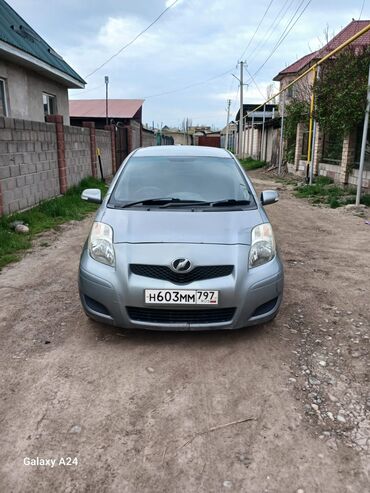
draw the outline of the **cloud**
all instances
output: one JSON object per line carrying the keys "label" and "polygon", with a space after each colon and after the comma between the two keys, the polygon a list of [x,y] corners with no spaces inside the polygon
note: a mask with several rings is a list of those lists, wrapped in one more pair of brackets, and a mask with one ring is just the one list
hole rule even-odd
{"label": "cloud", "polygon": [[[104,97],[104,75],[110,75],[110,97],[125,98],[139,98],[166,92],[171,94],[149,98],[144,102],[143,121],[181,122],[184,117],[224,126],[226,99],[233,99],[232,112],[238,107],[237,82],[230,73],[239,74],[235,64],[249,42],[266,8],[266,2],[247,2],[243,0],[212,0],[181,0],[144,34],[102,69],[89,78],[86,91],[75,90],[70,92],[72,98]],[[44,0],[7,0],[83,77],[105,61],[150,24],[174,0],[138,0],[125,2],[114,0],[89,0],[89,9],[85,3],[68,0],[53,3],[53,9],[44,10]],[[319,47],[319,41],[328,22],[330,31],[337,32],[359,14],[360,7],[347,0],[325,0],[325,2],[312,2],[285,40],[254,79],[263,95],[272,79],[280,70],[300,57]],[[299,3],[294,1],[281,10],[285,3],[274,2],[245,54],[248,69],[253,75],[270,54]],[[244,97],[246,102],[262,102],[262,95],[250,80]],[[365,7],[362,18],[369,18],[369,13]]]}

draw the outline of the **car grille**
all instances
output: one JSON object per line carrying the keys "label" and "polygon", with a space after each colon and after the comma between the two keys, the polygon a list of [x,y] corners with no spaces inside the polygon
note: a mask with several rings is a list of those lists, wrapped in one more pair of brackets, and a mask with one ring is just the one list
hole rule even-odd
{"label": "car grille", "polygon": [[172,283],[181,284],[187,284],[196,281],[215,278],[230,275],[233,271],[233,265],[227,265],[203,266],[198,266],[194,268],[189,272],[183,273],[177,273],[171,270],[169,266],[138,264],[130,264],[130,268],[131,272],[137,275],[153,278],[171,281]]}
{"label": "car grille", "polygon": [[225,322],[230,322],[234,316],[235,308],[201,309],[194,310],[192,309],[158,309],[135,307],[126,307],[129,318],[135,321],[170,324],[182,323],[203,324],[207,324]]}

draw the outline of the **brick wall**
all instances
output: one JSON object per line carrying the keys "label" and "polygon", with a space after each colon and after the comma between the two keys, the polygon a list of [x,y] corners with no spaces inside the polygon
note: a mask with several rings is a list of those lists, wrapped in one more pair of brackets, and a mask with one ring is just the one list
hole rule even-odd
{"label": "brick wall", "polygon": [[295,155],[294,162],[295,170],[298,171],[299,167],[299,165],[302,155],[303,133],[304,134],[305,127],[303,123],[298,123],[297,127],[296,140],[295,151]]}
{"label": "brick wall", "polygon": [[43,200],[52,198],[63,193],[70,187],[80,182],[83,178],[94,174],[94,163],[96,163],[96,142],[98,142],[103,154],[102,160],[107,177],[111,175],[115,165],[112,161],[112,150],[114,146],[114,134],[113,129],[105,130],[96,130],[93,123],[90,128],[73,127],[63,125],[63,117],[59,115],[50,115],[47,123],[0,117],[0,215],[7,214],[31,207]]}
{"label": "brick wall", "polygon": [[88,128],[68,126],[64,126],[65,154],[67,174],[67,184],[70,186],[78,184],[83,178],[92,174],[91,167],[90,131]]}
{"label": "brick wall", "polygon": [[[328,164],[321,162],[323,153],[323,133],[317,124],[314,154],[314,174],[329,177],[337,183],[344,185],[348,184],[353,185],[357,185],[358,170],[352,169],[355,159],[356,136],[354,132],[349,133],[343,140],[343,147],[341,161],[339,165]],[[288,165],[289,172],[304,176],[305,172],[306,161],[301,160],[300,146],[296,145],[295,165]],[[370,171],[364,171],[362,188],[370,189]],[[299,124],[297,130],[297,141],[301,139],[301,129]]]}
{"label": "brick wall", "polygon": [[[96,146],[100,149],[103,172],[105,177],[112,175],[112,153],[111,140],[111,136],[110,132],[106,130],[96,129]],[[99,162],[98,165],[98,175],[100,178],[100,173]]]}
{"label": "brick wall", "polygon": [[51,198],[59,193],[58,160],[55,124],[36,122],[7,118],[0,118],[0,186],[2,193],[2,212],[6,214],[30,207],[45,199]]}

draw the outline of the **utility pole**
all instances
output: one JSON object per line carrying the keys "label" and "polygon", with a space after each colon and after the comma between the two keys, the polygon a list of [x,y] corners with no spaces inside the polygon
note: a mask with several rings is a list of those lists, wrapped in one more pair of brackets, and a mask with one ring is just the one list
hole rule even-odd
{"label": "utility pole", "polygon": [[311,158],[309,170],[309,184],[312,185],[313,183],[314,169],[315,149],[316,139],[317,127],[317,123],[315,119],[313,121],[313,130],[312,139]]}
{"label": "utility pole", "polygon": [[240,60],[240,79],[233,74],[232,75],[239,81],[240,89],[240,99],[239,122],[239,127],[238,146],[238,150],[239,158],[243,159],[244,155],[244,126],[243,103],[243,89],[244,85],[243,80],[244,62]]}
{"label": "utility pole", "polygon": [[263,118],[262,129],[261,142],[260,147],[259,158],[262,162],[265,158],[265,143],[264,145],[265,137],[265,123],[266,107],[266,103],[263,107]]}
{"label": "utility pole", "polygon": [[243,104],[243,68],[244,62],[240,60],[240,108],[239,129],[239,156],[242,160],[244,156],[244,125]]}
{"label": "utility pole", "polygon": [[251,134],[251,150],[247,157],[249,157],[249,154],[252,159],[255,157],[254,156],[254,125],[255,115],[253,111],[252,116]]}
{"label": "utility pole", "polygon": [[109,77],[107,76],[105,76],[106,94],[106,125],[110,124],[109,123],[108,112],[108,93]]}
{"label": "utility pole", "polygon": [[356,206],[360,205],[361,194],[363,173],[364,167],[365,155],[367,142],[368,126],[369,122],[370,102],[370,65],[369,67],[368,83],[367,96],[367,102],[364,121],[362,141],[361,149],[360,160],[358,175],[357,189],[356,198]]}
{"label": "utility pole", "polygon": [[226,128],[225,143],[224,147],[227,151],[228,147],[228,142],[229,126],[230,108],[231,104],[231,100],[229,99],[228,98],[227,105],[227,117]]}
{"label": "utility pole", "polygon": [[281,120],[280,139],[279,154],[278,171],[279,176],[281,173],[283,159],[284,139],[284,122],[285,102],[285,90],[282,95],[281,114]]}

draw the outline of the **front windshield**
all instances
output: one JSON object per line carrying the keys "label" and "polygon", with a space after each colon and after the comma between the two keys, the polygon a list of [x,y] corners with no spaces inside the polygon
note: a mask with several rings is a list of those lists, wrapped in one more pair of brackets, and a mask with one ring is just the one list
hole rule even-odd
{"label": "front windshield", "polygon": [[197,157],[158,156],[154,157],[132,157],[126,165],[114,189],[110,203],[115,205],[144,200],[162,198],[174,198],[182,200],[212,202],[221,200],[252,201],[253,199],[245,179],[232,158],[206,157]]}

